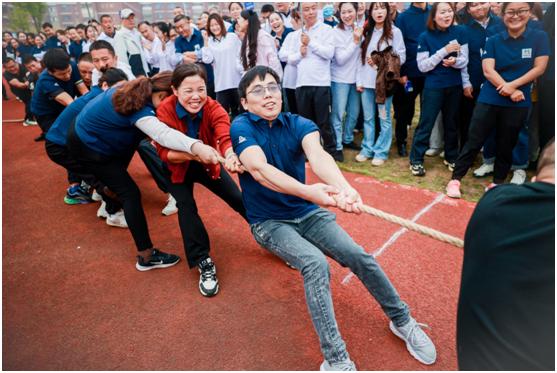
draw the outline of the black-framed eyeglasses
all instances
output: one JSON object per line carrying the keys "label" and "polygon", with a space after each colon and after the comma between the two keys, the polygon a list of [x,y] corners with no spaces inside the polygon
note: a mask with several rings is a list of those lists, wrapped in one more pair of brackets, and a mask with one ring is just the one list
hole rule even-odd
{"label": "black-framed eyeglasses", "polygon": [[248,92],[248,94],[252,94],[257,97],[262,97],[265,95],[265,91],[268,90],[269,94],[274,95],[278,94],[281,90],[281,86],[280,85],[275,83],[271,83],[270,85],[264,86],[259,85],[257,86],[252,90]]}
{"label": "black-framed eyeglasses", "polygon": [[510,17],[512,17],[511,18],[516,16],[520,17],[525,15],[531,10],[529,9],[520,9],[516,10],[508,10],[504,12],[505,16]]}

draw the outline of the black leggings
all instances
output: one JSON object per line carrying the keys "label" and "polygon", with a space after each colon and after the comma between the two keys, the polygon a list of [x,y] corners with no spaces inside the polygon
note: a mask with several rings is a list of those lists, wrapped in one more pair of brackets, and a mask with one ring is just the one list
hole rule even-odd
{"label": "black leggings", "polygon": [[107,186],[115,193],[122,202],[126,221],[135,243],[138,251],[142,251],[153,247],[150,237],[144,211],[142,206],[140,189],[129,174],[127,170],[135,151],[135,147],[129,151],[127,155],[111,156],[103,155],[91,149],[82,142],[75,132],[75,126],[71,125],[68,135],[68,147],[73,157],[79,162],[85,166],[87,170]]}
{"label": "black leggings", "polygon": [[243,204],[241,192],[237,185],[226,171],[221,166],[220,178],[213,180],[206,171],[204,166],[200,162],[191,161],[190,163],[183,182],[179,184],[170,184],[169,188],[170,192],[177,202],[179,224],[182,235],[185,253],[188,261],[189,267],[192,268],[209,256],[210,246],[209,237],[202,221],[198,213],[196,202],[194,198],[194,183],[199,183],[203,185],[218,196],[237,212],[246,220],[246,212]]}
{"label": "black leggings", "polygon": [[216,93],[216,99],[226,111],[228,113],[233,117],[237,116],[240,111],[240,103],[238,90],[234,88],[233,89],[229,89],[217,92]]}

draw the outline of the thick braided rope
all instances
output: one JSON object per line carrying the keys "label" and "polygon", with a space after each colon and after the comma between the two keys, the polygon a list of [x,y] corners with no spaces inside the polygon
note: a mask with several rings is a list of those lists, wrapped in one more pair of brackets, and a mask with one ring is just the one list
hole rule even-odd
{"label": "thick braided rope", "polygon": [[461,248],[464,246],[464,241],[460,239],[428,227],[416,223],[411,221],[366,205],[360,204],[360,209],[367,214],[375,216],[387,221],[400,225],[408,229],[431,237],[437,240],[442,241]]}

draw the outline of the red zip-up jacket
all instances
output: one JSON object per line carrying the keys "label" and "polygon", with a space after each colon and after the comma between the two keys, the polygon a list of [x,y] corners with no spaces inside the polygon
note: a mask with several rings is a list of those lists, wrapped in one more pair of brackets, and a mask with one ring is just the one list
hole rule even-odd
{"label": "red zip-up jacket", "polygon": [[[202,109],[202,118],[199,129],[199,138],[203,143],[213,147],[224,156],[227,150],[233,146],[230,137],[230,120],[228,114],[218,102],[207,96],[207,100]],[[187,126],[185,122],[179,118],[176,112],[177,97],[173,95],[163,100],[157,109],[157,118],[169,126],[185,134],[187,133]],[[186,161],[182,163],[172,163],[168,161],[168,155],[169,149],[162,146],[156,143],[157,152],[162,160],[168,167],[171,173],[171,179],[172,183],[183,183],[190,161]],[[219,177],[221,168],[220,164],[212,165],[205,165],[207,172],[212,179],[216,179]]]}

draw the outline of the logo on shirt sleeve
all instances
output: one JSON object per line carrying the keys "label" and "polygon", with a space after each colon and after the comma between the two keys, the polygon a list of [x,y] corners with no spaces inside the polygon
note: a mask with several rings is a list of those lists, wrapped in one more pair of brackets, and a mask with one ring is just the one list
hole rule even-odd
{"label": "logo on shirt sleeve", "polygon": [[245,137],[241,136],[239,136],[238,140],[238,144],[240,144],[246,141],[247,141]]}
{"label": "logo on shirt sleeve", "polygon": [[524,59],[528,59],[532,58],[532,48],[525,48],[523,49],[522,50],[522,58]]}

